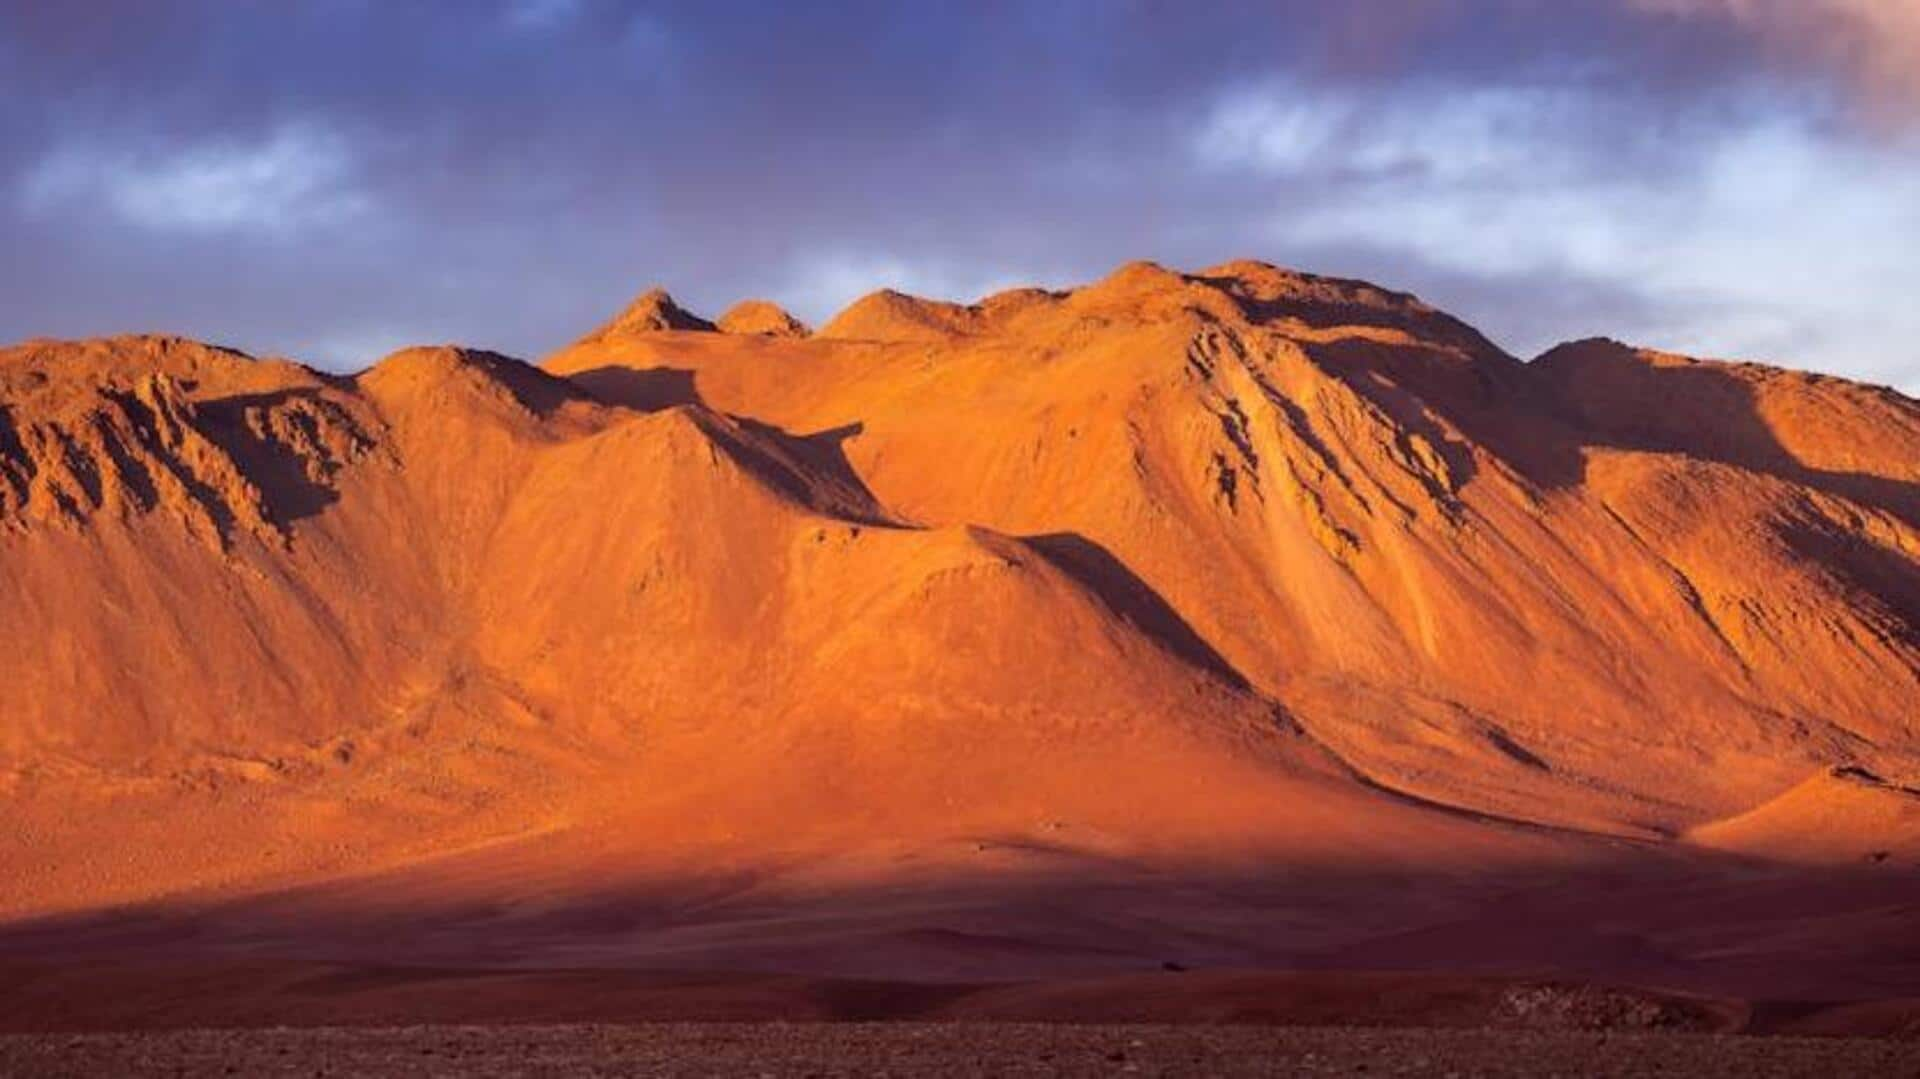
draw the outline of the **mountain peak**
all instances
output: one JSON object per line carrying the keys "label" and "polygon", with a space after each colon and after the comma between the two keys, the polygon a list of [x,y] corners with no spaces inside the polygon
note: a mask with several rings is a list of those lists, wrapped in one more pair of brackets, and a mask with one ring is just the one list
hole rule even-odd
{"label": "mountain peak", "polygon": [[971,332],[977,328],[977,312],[966,305],[914,296],[889,288],[883,288],[859,298],[831,319],[818,333],[822,338],[882,340],[886,341],[939,340]]}
{"label": "mountain peak", "polygon": [[777,304],[763,299],[748,299],[735,304],[716,321],[717,328],[724,333],[740,335],[754,335],[791,338],[805,337],[811,332],[809,327]]}
{"label": "mountain peak", "polygon": [[1156,291],[1184,286],[1187,282],[1186,276],[1151,260],[1136,260],[1121,265],[1089,289],[1112,293],[1122,293]]}
{"label": "mountain peak", "polygon": [[531,413],[543,415],[584,394],[571,383],[553,377],[523,361],[491,351],[447,345],[405,347],[384,358],[355,378],[358,386],[385,401],[442,400],[449,394],[473,393],[510,402]]}
{"label": "mountain peak", "polygon": [[655,286],[643,292],[613,319],[583,339],[593,341],[639,334],[669,331],[688,331],[711,332],[717,329],[713,323],[686,310],[663,288]]}

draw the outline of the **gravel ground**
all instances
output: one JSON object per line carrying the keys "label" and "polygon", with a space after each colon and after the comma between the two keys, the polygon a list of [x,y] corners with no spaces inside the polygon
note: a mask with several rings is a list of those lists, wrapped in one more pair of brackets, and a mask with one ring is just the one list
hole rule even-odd
{"label": "gravel ground", "polygon": [[610,1026],[335,1028],[0,1036],[0,1076],[194,1075],[297,1076],[415,1075],[426,1076],[869,1076],[1297,1075],[1582,1076],[1824,1076],[1920,1077],[1920,1042],[1654,1034],[1300,1028],[1107,1026],[1014,1024],[766,1024]]}

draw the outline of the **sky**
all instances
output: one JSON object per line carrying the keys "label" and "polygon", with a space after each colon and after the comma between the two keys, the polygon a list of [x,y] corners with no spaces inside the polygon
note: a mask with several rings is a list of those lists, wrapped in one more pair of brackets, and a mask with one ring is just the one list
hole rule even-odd
{"label": "sky", "polygon": [[771,297],[814,323],[878,286],[966,301],[1014,284],[1074,285],[1141,257],[1186,269],[1247,257],[1417,292],[1522,356],[1595,334],[1698,355],[1755,359],[1920,390],[1920,0],[1267,0],[1261,3],[1125,0],[621,3],[614,0],[314,0],[280,3],[0,0],[0,340],[166,331],[351,372],[406,344],[456,341],[534,359],[583,334],[654,283],[710,317],[742,297]]}

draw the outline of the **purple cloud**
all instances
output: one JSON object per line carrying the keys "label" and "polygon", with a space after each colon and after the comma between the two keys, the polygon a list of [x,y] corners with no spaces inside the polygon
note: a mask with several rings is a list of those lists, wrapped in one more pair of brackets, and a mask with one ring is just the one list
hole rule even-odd
{"label": "purple cloud", "polygon": [[404,341],[460,340],[532,356],[573,338],[654,281],[711,314],[744,295],[770,295],[817,322],[857,293],[885,284],[964,296],[1018,281],[1069,284],[1141,256],[1187,266],[1255,256],[1411,287],[1520,352],[1597,331],[1716,354],[1743,354],[1920,387],[1909,298],[1920,268],[1898,243],[1920,215],[1920,142],[1899,119],[1902,23],[1874,23],[1876,4],[1818,0],[1833,29],[1800,31],[1784,5],[1616,0],[1398,0],[964,5],[560,2],[240,6],[179,2],[7,6],[0,18],[0,338],[167,329],[351,369]]}

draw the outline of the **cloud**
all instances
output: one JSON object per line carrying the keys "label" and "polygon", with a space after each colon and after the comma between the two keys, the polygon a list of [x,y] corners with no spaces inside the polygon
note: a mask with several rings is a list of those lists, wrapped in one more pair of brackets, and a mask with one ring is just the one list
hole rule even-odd
{"label": "cloud", "polygon": [[1905,122],[1920,120],[1920,4],[1910,0],[1628,0],[1638,10],[1685,18],[1719,18],[1757,32],[1777,53],[1827,68],[1850,81],[1863,96],[1864,103],[1884,119]]}
{"label": "cloud", "polygon": [[1914,229],[1920,142],[1891,124],[1845,123],[1853,99],[1894,115],[1912,3],[1632,0],[1281,0],[1164,5],[1092,2],[1015,5],[994,20],[954,5],[796,5],[768,1],[512,0],[266,5],[118,2],[107,21],[70,4],[0,7],[0,340],[158,328],[353,365],[396,340],[462,340],[532,356],[571,339],[655,281],[708,313],[750,294],[780,300],[815,321],[881,285],[965,300],[1013,283],[1072,284],[1138,257],[1191,267],[1247,255],[1414,289],[1518,350],[1597,331],[1701,352],[1751,355],[1917,385],[1911,293],[1920,260],[1899,245]]}
{"label": "cloud", "polygon": [[1578,143],[1558,136],[1573,123],[1591,120],[1589,101],[1568,91],[1536,87],[1497,86],[1444,93],[1414,109],[1389,96],[1348,89],[1333,91],[1294,81],[1278,81],[1220,97],[1199,126],[1191,146],[1200,163],[1207,166],[1253,165],[1265,171],[1363,180],[1382,177],[1416,178],[1430,183],[1501,182],[1501,178],[1565,174],[1590,157]]}
{"label": "cloud", "polygon": [[774,286],[775,297],[801,317],[817,325],[825,321],[860,297],[885,287],[929,298],[969,302],[1015,286],[1045,284],[1000,266],[980,266],[954,261],[900,256],[884,249],[866,250],[840,249],[802,256],[789,263],[782,281]]}
{"label": "cloud", "polygon": [[349,141],[325,128],[287,124],[252,142],[226,137],[175,148],[151,139],[130,145],[93,141],[72,142],[49,153],[30,171],[22,187],[24,204],[29,213],[88,204],[102,205],[127,224],[158,232],[287,234],[341,222],[368,210],[368,198],[353,187],[354,155]]}
{"label": "cloud", "polygon": [[[1607,133],[1630,121],[1605,102],[1529,92],[1472,91],[1452,96],[1321,90],[1285,83],[1224,94],[1194,138],[1189,152],[1201,167],[1286,186],[1299,195],[1263,222],[1270,243],[1297,249],[1362,249],[1466,278],[1510,281],[1509,297],[1519,300],[1556,282],[1603,282],[1636,298],[1631,326],[1590,325],[1593,332],[1646,334],[1645,343],[1715,355],[1826,365],[1920,389],[1920,357],[1899,343],[1920,340],[1920,310],[1895,295],[1916,273],[1910,238],[1920,234],[1920,171],[1895,147],[1830,141],[1812,117],[1776,108],[1704,130],[1675,130],[1670,138],[1686,152],[1643,146],[1644,161],[1622,169]],[[1497,333],[1518,321],[1511,313],[1462,311]],[[1522,340],[1528,350],[1551,342]]]}
{"label": "cloud", "polygon": [[510,0],[506,8],[506,16],[510,25],[524,30],[540,30],[567,23],[579,15],[582,0]]}
{"label": "cloud", "polygon": [[382,358],[411,345],[420,344],[420,338],[409,330],[386,325],[352,325],[323,332],[299,343],[298,353],[305,361],[336,370],[352,372],[367,368]]}

